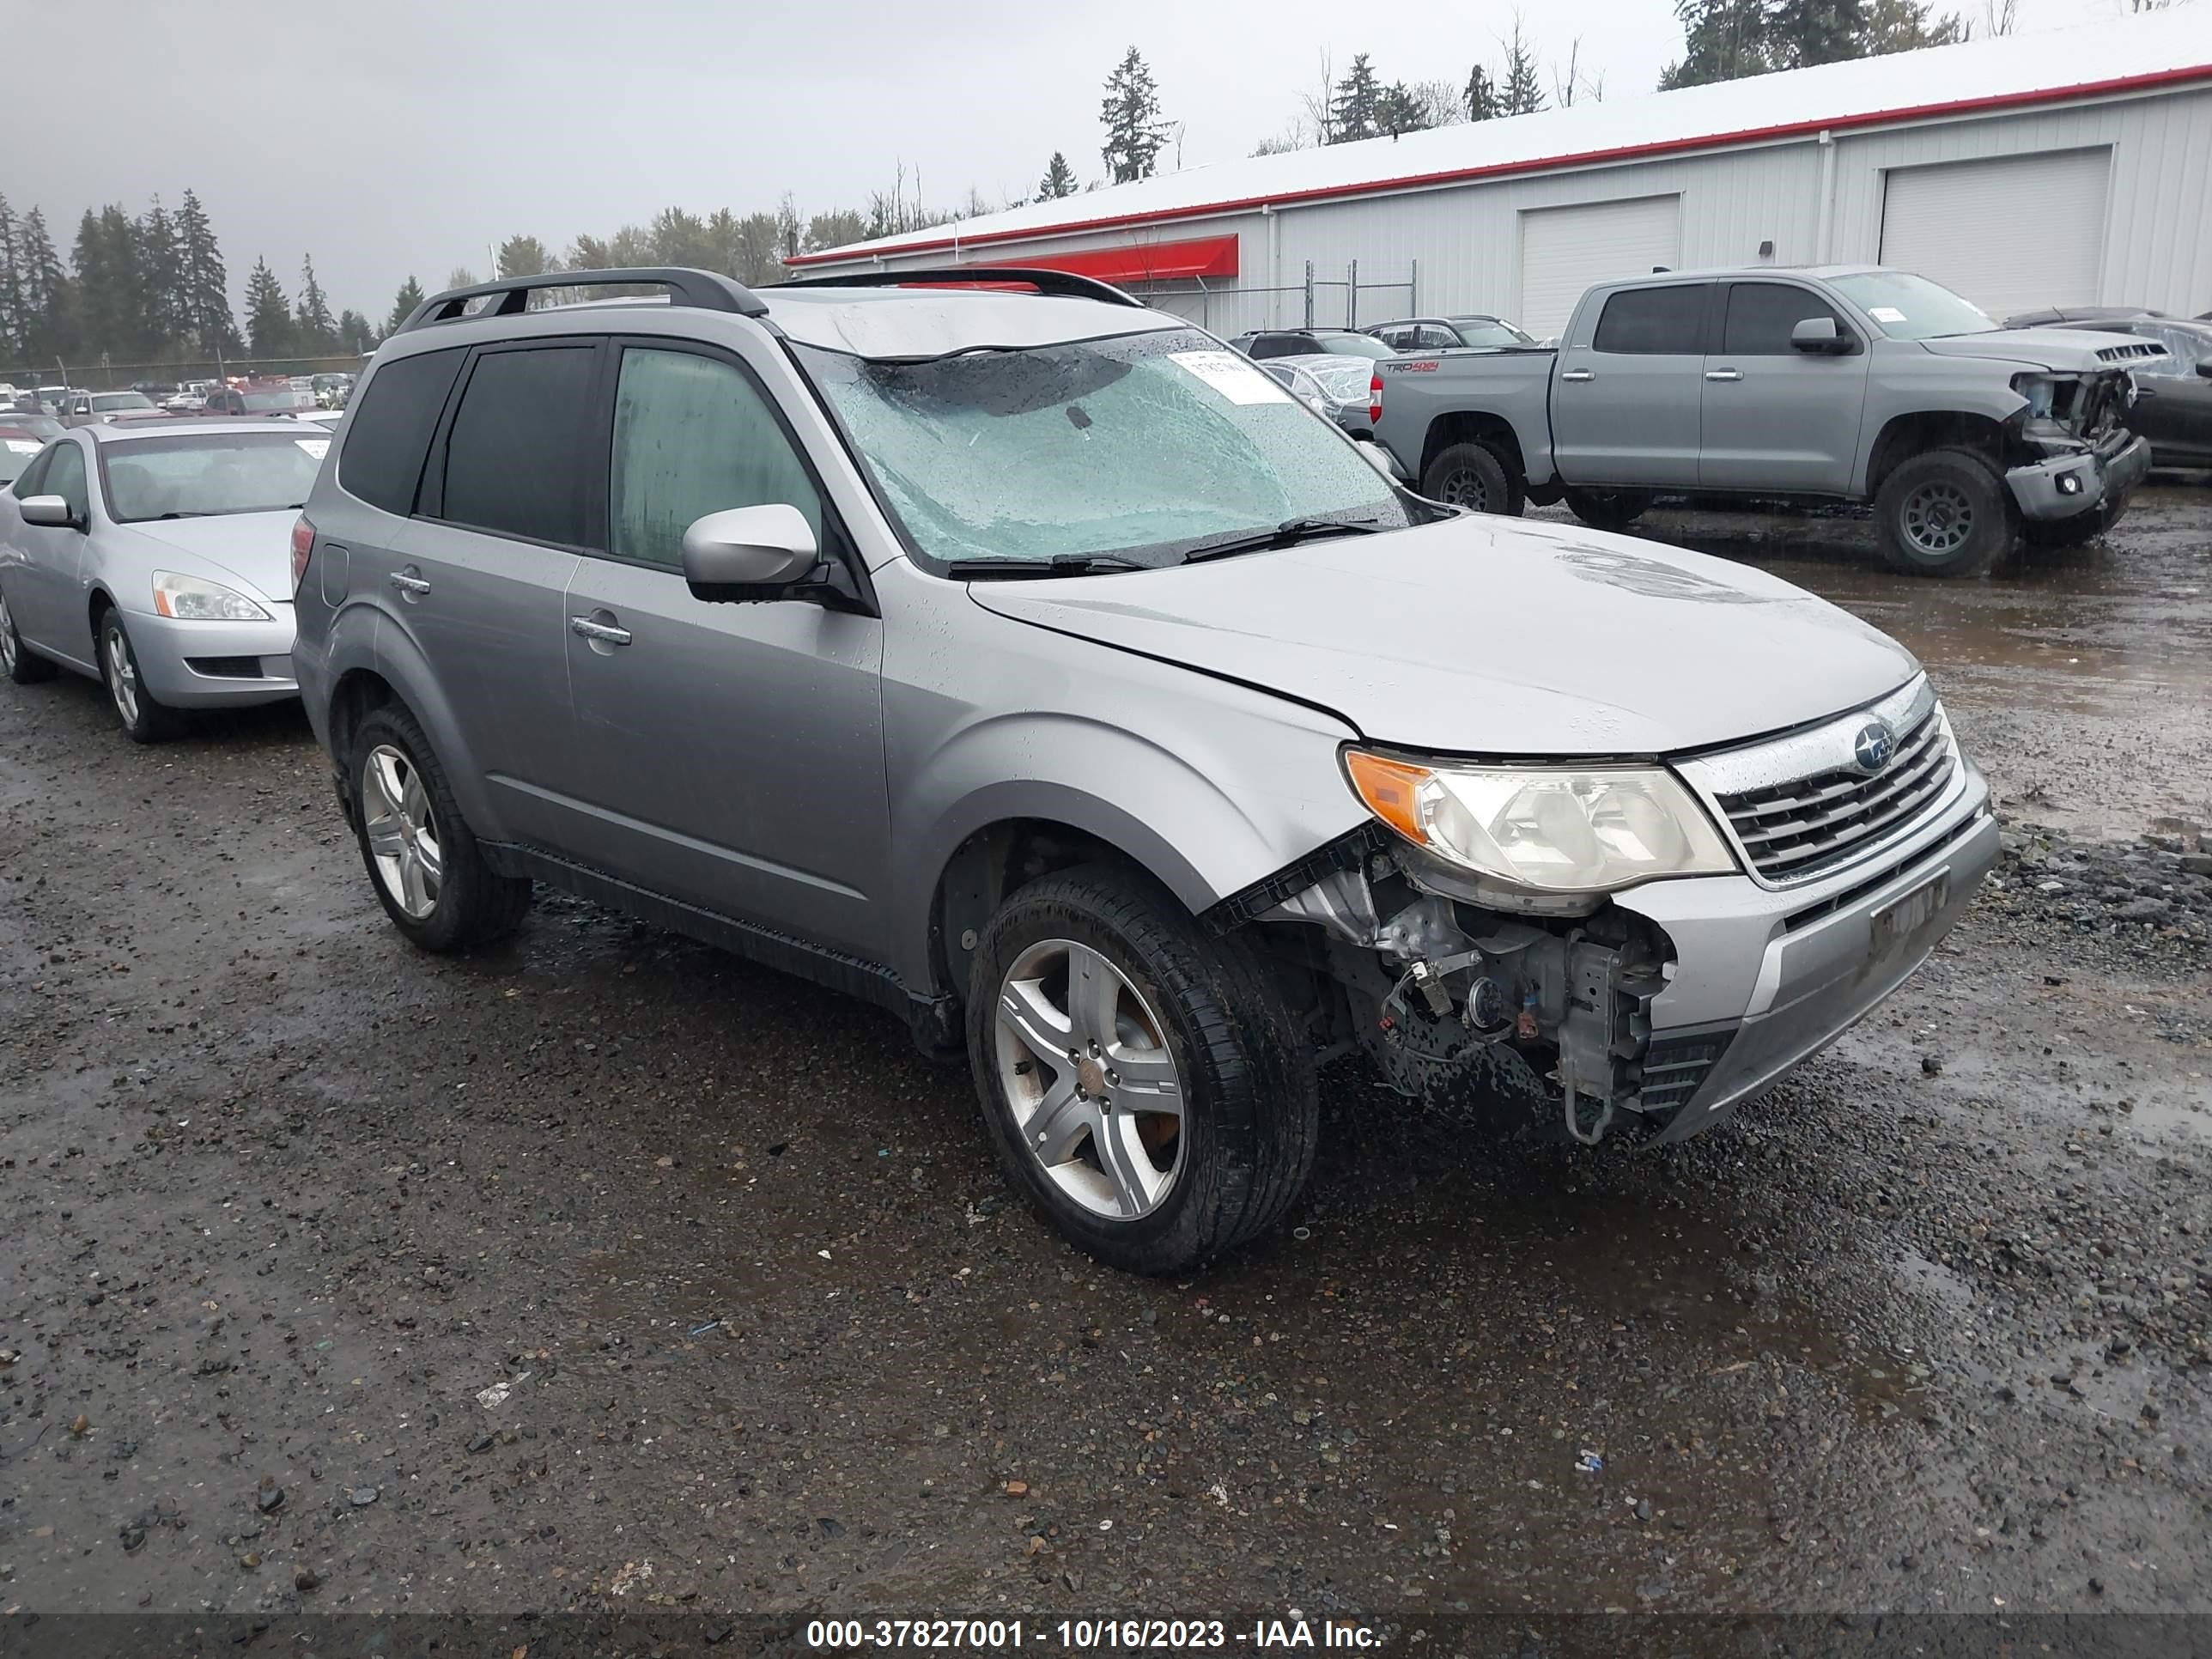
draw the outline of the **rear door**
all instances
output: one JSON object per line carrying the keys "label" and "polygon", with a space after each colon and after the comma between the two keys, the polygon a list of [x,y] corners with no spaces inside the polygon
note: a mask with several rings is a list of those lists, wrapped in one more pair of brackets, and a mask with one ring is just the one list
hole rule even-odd
{"label": "rear door", "polygon": [[550,781],[570,738],[562,598],[581,550],[600,533],[590,505],[594,482],[586,435],[605,350],[599,339],[566,337],[479,347],[459,369],[459,380],[423,472],[415,516],[349,580],[379,582],[387,622],[412,641],[445,696],[473,768],[483,778],[499,832],[510,839],[556,847],[568,821]]}
{"label": "rear door", "polygon": [[1691,282],[1619,289],[1577,313],[1559,350],[1550,399],[1554,454],[1560,477],[1571,484],[1693,488],[1699,483],[1699,428],[1705,352],[1717,293],[1717,284]]}
{"label": "rear door", "polygon": [[697,517],[731,507],[787,501],[805,514],[829,556],[845,557],[844,534],[756,366],[738,354],[658,337],[618,343],[611,416],[596,441],[606,455],[605,549],[579,560],[567,594],[565,644],[576,722],[562,788],[582,802],[576,833],[588,837],[587,860],[641,885],[717,912],[880,962],[889,947],[877,910],[888,857],[888,811],[880,708],[881,620],[808,602],[710,603],[694,598],[681,570],[681,537]]}
{"label": "rear door", "polygon": [[[1840,495],[1850,491],[1868,382],[1868,344],[1844,315],[1810,288],[1787,281],[1734,282],[1724,285],[1718,350],[1706,356],[1703,374],[1701,484],[1716,489]],[[1852,344],[1848,354],[1802,354],[1790,343],[1798,321],[1826,316]]]}

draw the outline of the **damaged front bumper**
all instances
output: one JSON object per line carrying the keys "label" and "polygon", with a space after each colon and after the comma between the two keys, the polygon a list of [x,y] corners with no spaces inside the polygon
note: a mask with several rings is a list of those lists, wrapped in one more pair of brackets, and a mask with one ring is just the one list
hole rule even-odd
{"label": "damaged front bumper", "polygon": [[2149,441],[2122,428],[2112,431],[2094,444],[2008,469],[2005,479],[2024,518],[2049,521],[2075,517],[2110,503],[2115,507],[2146,477],[2152,462]]}

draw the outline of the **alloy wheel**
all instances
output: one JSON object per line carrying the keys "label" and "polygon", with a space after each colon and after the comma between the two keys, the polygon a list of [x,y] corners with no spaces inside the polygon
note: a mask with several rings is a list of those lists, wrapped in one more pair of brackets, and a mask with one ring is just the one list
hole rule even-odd
{"label": "alloy wheel", "polygon": [[105,632],[105,645],[108,684],[114,706],[126,726],[137,727],[140,716],[138,677],[128,640],[119,624],[111,623]]}
{"label": "alloy wheel", "polygon": [[1111,1219],[1133,1221],[1156,1211],[1173,1190],[1183,1163],[1185,1095],[1161,1018],[1134,984],[1098,950],[1078,941],[1047,939],[1030,945],[1008,969],[999,992],[995,1044],[999,1079],[1023,1144],[1062,1193],[1090,1212]]}
{"label": "alloy wheel", "polygon": [[1946,480],[1931,478],[1917,488],[1904,503],[1901,511],[1903,535],[1917,552],[1938,556],[1952,554],[1966,543],[1972,532],[1974,520],[1973,505],[1965,493]]}
{"label": "alloy wheel", "polygon": [[1490,509],[1489,494],[1486,480],[1474,467],[1463,467],[1449,474],[1444,483],[1440,496],[1444,504],[1465,507],[1478,513],[1487,513]]}
{"label": "alloy wheel", "polygon": [[380,879],[394,902],[410,921],[423,921],[436,908],[444,869],[436,822],[422,775],[405,752],[390,744],[378,744],[368,752],[362,769],[362,812],[369,849]]}
{"label": "alloy wheel", "polygon": [[13,674],[17,664],[17,647],[12,616],[3,593],[0,593],[0,673]]}

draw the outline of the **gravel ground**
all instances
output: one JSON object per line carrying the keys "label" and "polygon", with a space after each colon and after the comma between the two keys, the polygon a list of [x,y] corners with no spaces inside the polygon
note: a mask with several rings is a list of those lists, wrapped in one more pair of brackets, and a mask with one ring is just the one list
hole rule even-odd
{"label": "gravel ground", "polygon": [[1756,553],[1895,628],[1899,612],[2008,800],[1999,874],[1919,980],[1833,1049],[1714,1134],[1644,1155],[1504,1146],[1402,1109],[1356,1071],[1332,1079],[1322,1170],[1291,1230],[1191,1283],[1121,1279],[1061,1247],[1001,1192],[963,1078],[925,1066],[890,1019],[585,905],[545,896],[510,948],[461,962],[412,954],[376,909],[296,709],[211,721],[162,749],[128,745],[88,682],[0,690],[0,1610],[218,1613],[689,1609],[1184,1613],[1254,1607],[1412,1617],[1613,1607],[1668,1612],[2212,1610],[2212,868],[2197,841],[2212,728],[2203,677],[2212,496],[2156,491],[2104,549],[1984,584],[1897,584],[1848,563],[1850,533],[1668,520],[1646,527]]}

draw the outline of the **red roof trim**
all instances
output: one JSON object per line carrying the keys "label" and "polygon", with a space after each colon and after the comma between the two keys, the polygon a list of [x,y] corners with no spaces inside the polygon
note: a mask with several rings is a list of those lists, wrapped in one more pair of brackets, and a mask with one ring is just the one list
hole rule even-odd
{"label": "red roof trim", "polygon": [[[878,251],[885,258],[920,252],[1064,235],[1296,204],[1494,178],[1570,167],[1608,163],[1759,141],[1798,137],[1923,118],[1974,113],[2173,86],[2212,78],[2212,63],[2053,88],[2007,94],[1754,128],[1711,135],[1430,173],[1103,217],[1061,224],[985,233],[966,237],[950,235]],[[794,256],[784,263],[795,267],[830,262],[848,264],[878,255],[830,252]]]}
{"label": "red roof trim", "polygon": [[1010,258],[1007,263],[1014,267],[1057,270],[1110,283],[1139,283],[1237,276],[1239,236],[1231,234],[1161,242],[1146,242]]}

